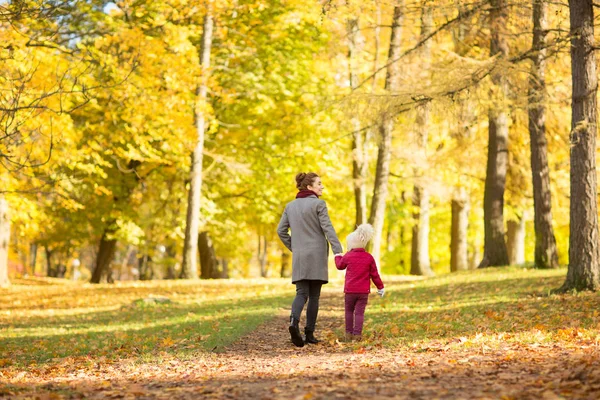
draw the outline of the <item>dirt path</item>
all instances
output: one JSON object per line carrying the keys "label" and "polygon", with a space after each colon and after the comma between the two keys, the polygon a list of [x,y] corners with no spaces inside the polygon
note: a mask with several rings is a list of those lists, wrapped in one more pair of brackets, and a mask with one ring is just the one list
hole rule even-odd
{"label": "dirt path", "polygon": [[282,309],[279,316],[242,339],[221,353],[213,353],[190,360],[165,359],[161,365],[126,362],[111,364],[98,364],[91,379],[89,371],[84,374],[73,369],[57,370],[55,376],[45,375],[45,381],[35,385],[26,396],[34,394],[40,398],[143,398],[186,399],[191,398],[222,399],[374,399],[385,398],[408,399],[521,399],[600,398],[600,353],[597,345],[566,349],[551,345],[510,347],[491,352],[483,349],[444,350],[444,345],[427,349],[393,351],[375,346],[367,341],[360,344],[346,344],[335,341],[343,326],[342,296],[325,291],[323,295],[317,335],[324,343],[297,348],[290,343],[287,327],[288,309]]}

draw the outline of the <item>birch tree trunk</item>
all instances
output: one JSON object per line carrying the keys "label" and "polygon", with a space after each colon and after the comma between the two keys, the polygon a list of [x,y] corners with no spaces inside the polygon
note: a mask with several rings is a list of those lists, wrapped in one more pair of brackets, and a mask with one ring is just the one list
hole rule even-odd
{"label": "birch tree trunk", "polygon": [[186,219],[186,225],[181,276],[182,278],[193,279],[198,279],[198,239],[200,218],[203,155],[206,118],[206,112],[208,76],[213,33],[213,22],[210,5],[204,19],[200,53],[200,63],[202,71],[202,75],[196,91],[196,103],[194,113],[194,118],[196,127],[197,139],[192,156],[190,176],[190,187],[188,195],[188,201]]}
{"label": "birch tree trunk", "polygon": [[[379,133],[378,152],[374,187],[369,222],[374,228],[374,235],[372,239],[372,254],[378,266],[380,265],[381,246],[388,189],[390,166],[392,135],[394,127],[394,116],[392,110],[389,110],[383,114]],[[397,91],[401,64],[395,60],[399,57],[401,50],[402,31],[404,16],[403,12],[404,6],[404,0],[397,0],[394,9],[394,13],[392,23],[392,28],[388,56],[388,65],[386,73],[385,89],[391,92]]]}
{"label": "birch tree trunk", "polygon": [[[487,163],[484,198],[484,254],[478,268],[508,265],[508,255],[505,242],[504,215],[504,197],[508,158],[508,132],[509,124],[506,103],[507,81],[503,67],[499,67],[491,74],[494,85],[492,98],[493,103],[488,112],[489,124],[488,158]],[[506,0],[492,0],[492,9],[490,13],[491,23],[491,33],[490,56],[499,56],[499,60],[505,60],[508,55],[508,44],[506,32],[506,28],[508,17],[508,9]]]}
{"label": "birch tree trunk", "polygon": [[8,202],[5,200],[4,196],[0,194],[0,287],[5,287],[11,284],[8,277],[8,257],[10,241],[10,216]]}
{"label": "birch tree trunk", "polygon": [[[413,228],[411,258],[411,274],[429,276],[434,275],[430,265],[429,248],[429,233],[430,229],[429,204],[429,191],[423,179],[424,171],[423,167],[427,164],[427,150],[430,116],[430,103],[418,107],[416,122],[417,127],[416,150],[420,155],[419,159],[422,165],[415,169],[416,180],[413,190]],[[431,32],[433,28],[432,8],[426,3],[421,6],[421,29],[420,40],[425,39]],[[428,75],[423,79],[428,80],[431,58],[431,42],[427,41],[422,45],[420,55],[421,68]]]}
{"label": "birch tree trunk", "polygon": [[535,258],[535,265],[539,268],[558,268],[558,259],[555,236],[552,225],[551,198],[550,181],[548,163],[547,144],[545,128],[546,98],[545,72],[546,68],[546,49],[547,9],[546,0],[533,0],[533,23],[534,27],[532,47],[535,51],[529,85],[529,124],[531,159],[531,165],[534,201]]}
{"label": "birch tree trunk", "polygon": [[598,235],[596,156],[597,114],[597,78],[594,33],[594,5],[592,0],[569,0],[570,16],[572,84],[572,112],[570,169],[570,217],[569,264],[566,281],[560,290],[596,290],[600,288],[600,275]]}

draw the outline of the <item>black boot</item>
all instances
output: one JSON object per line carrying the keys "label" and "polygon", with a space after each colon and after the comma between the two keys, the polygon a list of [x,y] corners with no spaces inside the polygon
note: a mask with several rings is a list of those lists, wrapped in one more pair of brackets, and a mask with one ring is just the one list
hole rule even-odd
{"label": "black boot", "polygon": [[289,330],[291,336],[291,340],[295,346],[299,347],[303,347],[304,346],[304,342],[300,333],[299,326],[299,322],[298,320],[291,317],[290,323]]}
{"label": "black boot", "polygon": [[305,343],[310,344],[315,344],[319,343],[319,339],[318,341],[314,336],[314,331],[309,330],[305,328]]}

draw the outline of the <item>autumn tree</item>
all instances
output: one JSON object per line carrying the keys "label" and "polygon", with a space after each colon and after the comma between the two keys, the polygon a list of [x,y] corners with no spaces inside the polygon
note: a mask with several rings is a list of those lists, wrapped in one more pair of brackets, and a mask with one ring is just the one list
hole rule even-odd
{"label": "autumn tree", "polygon": [[[355,227],[366,222],[367,200],[366,186],[368,167],[367,136],[368,129],[363,128],[359,115],[354,115],[351,117],[352,141],[352,168],[355,205]],[[357,69],[358,59],[357,55],[360,50],[360,43],[363,39],[360,32],[359,17],[354,15],[347,20],[348,52],[348,80],[350,89],[353,90],[357,87],[359,81]]]}
{"label": "autumn tree", "polygon": [[186,226],[181,277],[194,279],[198,278],[198,269],[197,265],[199,224],[202,178],[202,169],[207,113],[207,104],[208,82],[213,34],[213,17],[209,2],[204,19],[199,53],[200,57],[201,77],[196,90],[196,103],[194,107],[194,123],[197,136],[191,160],[190,175],[190,187],[188,195]]}
{"label": "autumn tree", "polygon": [[556,242],[552,223],[550,178],[549,174],[546,132],[546,86],[545,82],[547,49],[547,5],[545,0],[533,0],[533,34],[532,47],[534,51],[532,68],[529,83],[529,131],[530,135],[531,167],[533,185],[534,205],[535,249],[534,257],[536,266],[540,268],[554,268],[558,266],[558,259],[556,247]]}
{"label": "autumn tree", "polygon": [[[414,275],[434,275],[431,269],[429,253],[430,209],[429,191],[423,178],[423,169],[418,167],[414,169],[417,181],[413,188],[413,217],[411,263],[410,273]],[[426,75],[430,75],[431,55],[431,41],[426,40],[433,30],[433,20],[431,4],[426,1],[422,4],[420,41],[425,41],[419,55],[421,60],[420,66]],[[426,165],[426,160],[429,130],[430,126],[431,104],[427,103],[417,108],[417,113],[415,145],[415,151],[420,155],[419,160],[422,165]]]}
{"label": "autumn tree", "polygon": [[[383,112],[379,127],[379,134],[377,139],[378,147],[374,187],[369,218],[369,222],[374,228],[374,235],[372,239],[372,253],[378,265],[380,261],[381,248],[389,180],[390,168],[391,149],[395,115],[392,109]],[[401,51],[403,22],[404,18],[404,0],[397,0],[394,5],[385,83],[385,90],[391,92],[398,91],[401,65],[398,61]]]}
{"label": "autumn tree", "polygon": [[[492,72],[492,79],[494,84],[492,88],[492,98],[493,104],[489,107],[488,152],[484,198],[484,225],[485,229],[483,258],[478,268],[508,265],[508,255],[505,241],[504,216],[504,196],[508,158],[508,142],[509,120],[506,101],[507,84],[506,71],[500,66]],[[500,62],[507,59],[509,50],[506,29],[508,17],[508,7],[505,0],[491,0],[490,21],[491,36],[490,45],[490,56],[499,58]]]}
{"label": "autumn tree", "polygon": [[600,286],[600,251],[598,238],[596,147],[597,123],[597,81],[594,30],[594,3],[590,0],[569,0],[570,17],[572,84],[572,114],[570,138],[571,147],[570,160],[571,165],[570,176],[570,224],[569,247],[569,264],[566,281],[560,290],[597,290]]}

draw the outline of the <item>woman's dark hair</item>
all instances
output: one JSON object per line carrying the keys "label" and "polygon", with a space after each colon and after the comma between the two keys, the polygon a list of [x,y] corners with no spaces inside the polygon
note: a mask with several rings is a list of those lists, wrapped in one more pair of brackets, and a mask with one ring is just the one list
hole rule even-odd
{"label": "woman's dark hair", "polygon": [[306,190],[309,185],[313,185],[315,179],[319,177],[320,176],[313,172],[308,172],[310,173],[298,173],[296,176],[296,185],[299,191],[300,190]]}

